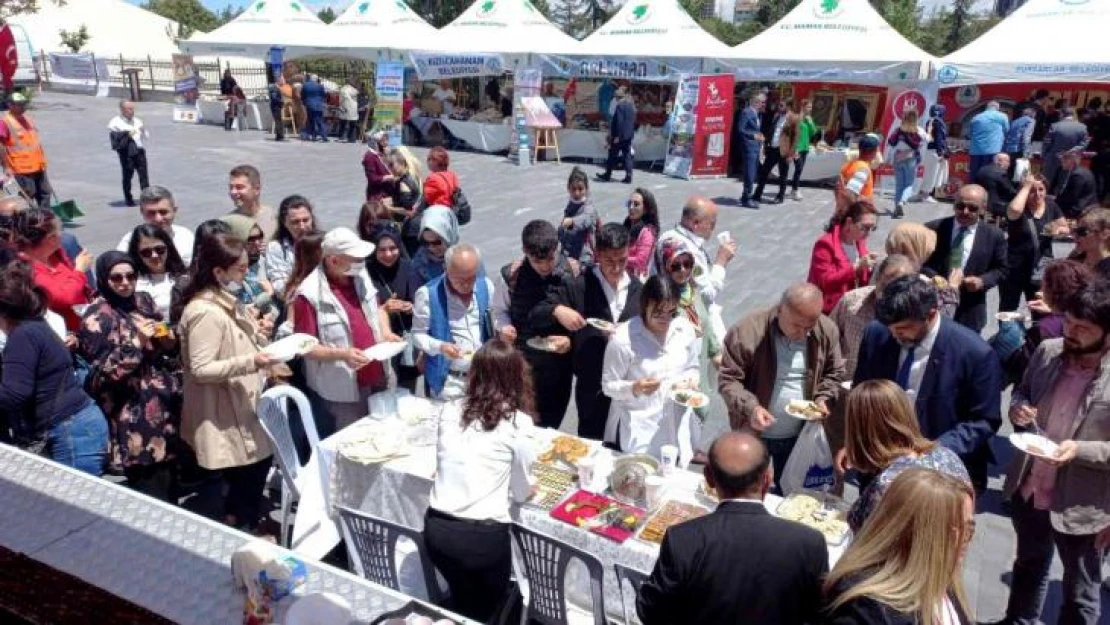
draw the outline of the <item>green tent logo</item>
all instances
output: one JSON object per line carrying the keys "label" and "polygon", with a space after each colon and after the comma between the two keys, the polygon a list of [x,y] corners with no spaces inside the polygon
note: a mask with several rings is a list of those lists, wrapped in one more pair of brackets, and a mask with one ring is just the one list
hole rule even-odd
{"label": "green tent logo", "polygon": [[255,13],[256,12],[261,12],[264,8],[267,2],[263,1],[258,1],[254,6]]}
{"label": "green tent logo", "polygon": [[644,23],[651,16],[651,8],[649,4],[645,3],[640,3],[642,4],[635,5],[629,13],[627,20],[629,24],[636,25]]}
{"label": "green tent logo", "polygon": [[524,0],[524,4],[526,8],[530,11],[534,13],[538,11],[536,10],[535,6],[528,0]]}
{"label": "green tent logo", "polygon": [[357,12],[360,14],[366,14],[370,6],[370,2],[363,2],[357,6]]}
{"label": "green tent logo", "polygon": [[489,17],[495,13],[497,9],[497,2],[494,0],[487,0],[481,4],[477,12],[477,16],[481,18]]}
{"label": "green tent logo", "polygon": [[402,0],[396,0],[395,5],[400,11],[404,13],[410,11],[410,7]]}
{"label": "green tent logo", "polygon": [[301,5],[296,2],[292,2],[291,1],[290,6],[295,12],[300,12],[301,10]]}
{"label": "green tent logo", "polygon": [[814,8],[814,13],[816,17],[823,19],[831,19],[840,15],[843,11],[842,0],[819,0]]}

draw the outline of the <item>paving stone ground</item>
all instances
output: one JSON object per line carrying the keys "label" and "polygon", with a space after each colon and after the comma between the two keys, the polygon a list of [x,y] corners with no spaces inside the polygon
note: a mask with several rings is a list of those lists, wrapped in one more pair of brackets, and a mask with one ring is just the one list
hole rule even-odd
{"label": "paving stone ground", "polygon": [[[355,226],[366,183],[360,163],[365,147],[347,144],[307,144],[294,140],[279,144],[260,131],[224,132],[220,126],[172,124],[170,105],[139,102],[137,111],[152,133],[147,149],[152,183],[165,185],[175,193],[180,209],[177,223],[192,228],[202,221],[224,215],[233,207],[227,196],[227,172],[237,164],[252,163],[262,171],[264,202],[275,207],[287,195],[300,192],[313,202],[321,227]],[[715,199],[721,207],[717,231],[728,230],[739,243],[739,254],[730,267],[722,303],[726,325],[750,311],[775,302],[786,285],[806,278],[811,247],[832,211],[832,193],[824,188],[804,188],[804,200],[750,211],[737,205],[740,185],[733,179],[683,181],[637,169],[634,184],[651,190],[659,201],[664,229],[676,223],[684,200],[695,193]],[[116,109],[116,100],[48,93],[36,99],[33,114],[41,129],[50,165],[50,177],[60,197],[76,199],[86,215],[71,229],[94,254],[112,248],[124,233],[139,222],[138,209],[123,206],[118,160],[109,147],[106,125]],[[565,185],[573,164],[542,163],[522,169],[495,155],[453,152],[451,161],[474,208],[473,222],[463,229],[462,239],[480,245],[487,267],[498,267],[520,255],[519,232],[527,221],[540,218],[556,221],[566,203]],[[977,533],[966,562],[965,578],[970,599],[980,620],[1000,619],[1004,609],[1015,540],[1008,518],[999,513],[1000,474],[982,500]],[[624,204],[631,187],[617,183],[594,183],[590,191],[604,221],[624,219]],[[948,204],[913,204],[908,209],[908,220],[924,221],[948,214]],[[1060,571],[1058,561],[1054,566],[1046,623],[1055,623],[1054,608],[1059,596]],[[878,250],[894,222],[883,217],[870,242]],[[1004,438],[992,444],[1003,468],[1011,455]],[[573,429],[575,418],[569,414],[563,429]],[[581,164],[592,177],[595,165]],[[414,150],[422,161],[424,150]]]}

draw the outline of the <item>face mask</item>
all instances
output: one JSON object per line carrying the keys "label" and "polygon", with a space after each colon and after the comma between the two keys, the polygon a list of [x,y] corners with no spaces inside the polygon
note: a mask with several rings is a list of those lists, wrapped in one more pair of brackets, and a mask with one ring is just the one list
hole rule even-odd
{"label": "face mask", "polygon": [[361,268],[358,263],[352,263],[344,273],[346,275],[352,277],[358,277],[361,272]]}
{"label": "face mask", "polygon": [[229,293],[235,295],[242,291],[244,287],[242,283],[238,281],[230,281],[222,284],[222,288]]}

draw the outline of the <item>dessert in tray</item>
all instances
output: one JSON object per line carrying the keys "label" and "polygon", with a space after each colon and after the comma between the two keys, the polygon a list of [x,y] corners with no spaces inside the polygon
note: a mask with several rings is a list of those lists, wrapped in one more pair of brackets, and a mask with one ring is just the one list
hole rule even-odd
{"label": "dessert in tray", "polygon": [[553,463],[561,460],[564,464],[574,465],[591,452],[590,447],[584,440],[575,437],[563,435],[553,439],[551,447],[545,452],[539,456],[539,460],[544,463]]}
{"label": "dessert in tray", "polygon": [[846,511],[848,507],[843,501],[828,495],[803,491],[790,495],[780,503],[775,514],[781,518],[801,523],[822,533],[829,545],[840,545],[848,536],[850,529],[846,521]]}
{"label": "dessert in tray", "polygon": [[577,481],[577,476],[573,473],[542,462],[537,462],[532,465],[531,471],[536,481],[536,492],[528,503],[546,510],[550,510],[560,502]]}
{"label": "dessert in tray", "polygon": [[708,512],[705,508],[691,504],[675,501],[667,501],[664,506],[649,519],[640,532],[639,539],[650,543],[661,544],[667,529],[682,522],[702,516]]}
{"label": "dessert in tray", "polygon": [[571,495],[568,499],[551,510],[550,515],[554,518],[618,542],[622,543],[634,534],[642,522],[646,514],[643,509],[623,504],[606,496],[580,490]]}

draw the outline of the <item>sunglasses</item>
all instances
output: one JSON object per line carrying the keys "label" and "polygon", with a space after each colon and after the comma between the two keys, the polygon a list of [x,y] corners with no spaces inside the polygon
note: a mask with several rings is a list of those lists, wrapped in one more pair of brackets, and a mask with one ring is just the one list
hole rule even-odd
{"label": "sunglasses", "polygon": [[1074,233],[1076,237],[1084,237],[1088,236],[1092,231],[1090,227],[1084,226],[1079,226],[1074,229]]}
{"label": "sunglasses", "polygon": [[146,260],[156,256],[165,257],[168,251],[166,245],[158,245],[147,248],[139,249],[139,255]]}
{"label": "sunglasses", "polygon": [[119,284],[125,282],[134,283],[136,279],[136,274],[133,272],[129,272],[125,273],[115,273],[108,275],[108,281],[114,284]]}
{"label": "sunglasses", "polygon": [[445,245],[445,241],[441,239],[437,238],[434,240],[422,239],[423,244],[429,247],[441,247]]}
{"label": "sunglasses", "polygon": [[694,264],[695,264],[693,260],[688,258],[688,259],[676,261],[672,262],[669,266],[670,270],[675,272],[680,271],[687,271],[693,268]]}
{"label": "sunglasses", "polygon": [[979,206],[968,202],[960,201],[956,201],[954,204],[954,211],[973,212],[977,212],[980,210]]}
{"label": "sunglasses", "polygon": [[257,235],[248,236],[247,241],[249,243],[261,243],[264,239],[264,234]]}

